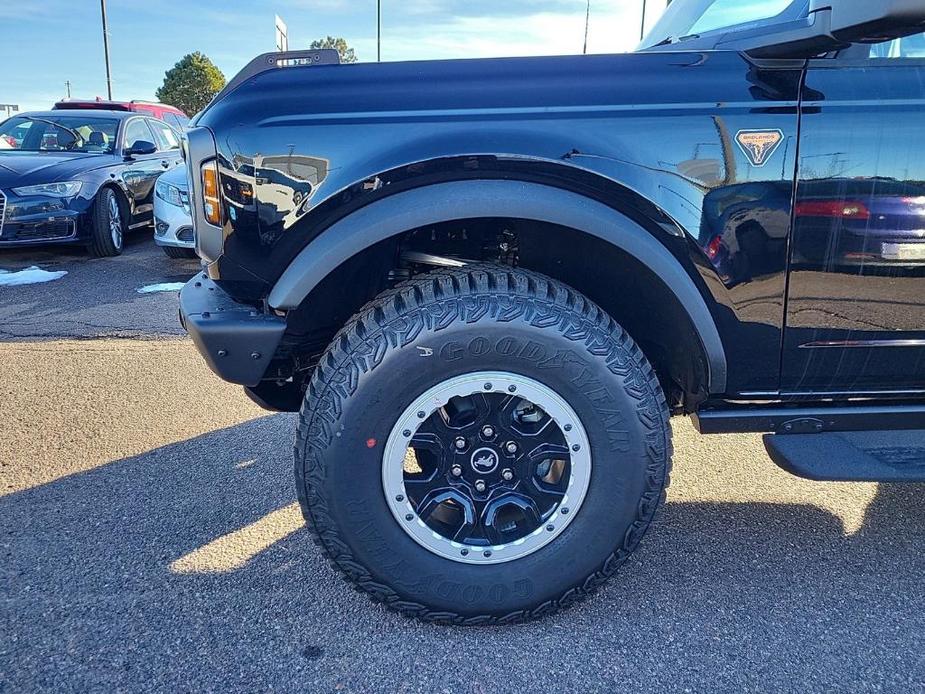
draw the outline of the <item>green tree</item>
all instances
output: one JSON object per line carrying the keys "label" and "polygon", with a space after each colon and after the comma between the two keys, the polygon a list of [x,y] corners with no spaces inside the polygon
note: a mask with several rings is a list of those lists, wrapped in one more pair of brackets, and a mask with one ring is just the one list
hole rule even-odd
{"label": "green tree", "polygon": [[340,63],[354,63],[358,61],[354,49],[349,47],[345,39],[340,37],[336,38],[331,36],[328,36],[323,39],[316,40],[311,43],[309,49],[336,49],[340,57]]}
{"label": "green tree", "polygon": [[197,51],[186,55],[169,70],[165,74],[163,85],[155,92],[159,101],[178,107],[191,117],[205,107],[216,93],[224,87],[226,80],[219,68],[205,55]]}

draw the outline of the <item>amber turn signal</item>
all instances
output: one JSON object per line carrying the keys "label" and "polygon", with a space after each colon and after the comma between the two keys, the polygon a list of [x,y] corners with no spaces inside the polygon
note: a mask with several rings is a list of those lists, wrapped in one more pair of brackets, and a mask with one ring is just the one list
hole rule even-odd
{"label": "amber turn signal", "polygon": [[207,222],[220,227],[222,220],[220,194],[217,164],[216,160],[212,160],[203,164],[201,168],[202,191],[204,216]]}

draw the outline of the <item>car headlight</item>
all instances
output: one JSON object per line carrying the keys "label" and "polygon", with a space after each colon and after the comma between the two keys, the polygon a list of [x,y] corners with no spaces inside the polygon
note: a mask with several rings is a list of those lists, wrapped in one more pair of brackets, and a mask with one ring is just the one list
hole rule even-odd
{"label": "car headlight", "polygon": [[157,197],[168,203],[179,207],[183,207],[183,203],[180,188],[174,185],[158,180],[155,186],[155,192]]}
{"label": "car headlight", "polygon": [[42,184],[13,188],[12,191],[17,195],[22,196],[39,195],[58,198],[66,198],[75,196],[81,190],[82,182],[78,181],[63,182]]}

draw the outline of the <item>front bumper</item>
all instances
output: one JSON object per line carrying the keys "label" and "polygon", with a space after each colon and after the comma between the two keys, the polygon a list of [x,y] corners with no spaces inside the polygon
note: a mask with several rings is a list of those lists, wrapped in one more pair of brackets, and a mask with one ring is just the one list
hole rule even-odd
{"label": "front bumper", "polygon": [[191,216],[188,209],[168,203],[155,196],[154,205],[155,228],[154,237],[156,245],[193,249],[195,245]]}
{"label": "front bumper", "polygon": [[67,200],[40,196],[20,197],[8,192],[4,194],[0,190],[0,247],[5,247],[62,242],[69,243],[77,240],[85,235],[83,231],[86,224],[87,209],[82,200],[77,198]]}
{"label": "front bumper", "polygon": [[247,386],[255,386],[259,384],[272,359],[286,328],[286,319],[262,312],[255,308],[235,301],[203,273],[198,273],[180,291],[180,321],[210,368],[225,381]]}

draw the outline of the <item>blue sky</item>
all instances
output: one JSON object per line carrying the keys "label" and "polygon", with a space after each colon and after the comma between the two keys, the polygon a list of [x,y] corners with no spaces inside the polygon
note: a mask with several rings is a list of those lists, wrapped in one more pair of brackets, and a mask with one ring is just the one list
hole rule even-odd
{"label": "blue sky", "polygon": [[[376,60],[375,0],[277,0],[271,1],[157,0],[107,0],[114,99],[152,99],[165,71],[186,53],[198,50],[209,56],[229,78],[255,55],[275,49],[274,14],[279,14],[288,24],[291,49],[306,47],[314,39],[327,35],[344,36],[363,62]],[[586,0],[382,0],[383,60],[427,59],[581,53]],[[99,2],[95,0],[0,0],[0,63],[6,67],[0,85],[0,103],[18,103],[23,110],[46,108],[65,95],[65,81],[70,80],[73,97],[106,96]],[[642,0],[592,0],[588,52],[603,53],[633,49],[638,39]],[[664,7],[664,0],[648,0],[650,27]]]}

